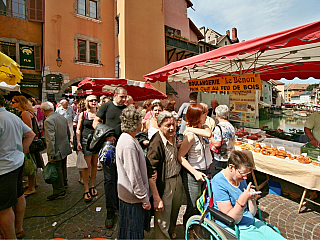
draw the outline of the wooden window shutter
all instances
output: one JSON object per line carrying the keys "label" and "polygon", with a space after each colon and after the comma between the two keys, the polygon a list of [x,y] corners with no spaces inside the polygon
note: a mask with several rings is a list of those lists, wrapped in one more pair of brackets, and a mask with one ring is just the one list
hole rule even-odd
{"label": "wooden window shutter", "polygon": [[34,58],[35,62],[35,71],[39,71],[43,70],[40,68],[42,68],[41,63],[41,46],[37,45],[39,46],[34,46],[34,56],[35,60]]}
{"label": "wooden window shutter", "polygon": [[28,3],[28,19],[29,21],[44,22],[44,0],[29,0]]}

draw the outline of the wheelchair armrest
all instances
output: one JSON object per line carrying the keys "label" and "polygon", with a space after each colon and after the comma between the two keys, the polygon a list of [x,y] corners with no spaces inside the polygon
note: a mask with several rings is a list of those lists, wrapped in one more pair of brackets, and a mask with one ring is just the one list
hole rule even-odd
{"label": "wheelchair armrest", "polygon": [[211,213],[214,218],[222,222],[228,226],[230,227],[234,227],[235,225],[235,220],[229,216],[216,209],[212,207],[208,207],[205,214],[203,215],[206,215],[208,211],[209,212]]}

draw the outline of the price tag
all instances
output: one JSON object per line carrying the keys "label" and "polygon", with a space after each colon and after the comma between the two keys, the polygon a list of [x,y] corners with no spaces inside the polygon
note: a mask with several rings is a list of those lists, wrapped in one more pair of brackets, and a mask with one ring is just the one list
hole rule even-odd
{"label": "price tag", "polygon": [[252,145],[254,145],[254,141],[252,140],[248,140],[248,143]]}
{"label": "price tag", "polygon": [[307,153],[302,153],[301,155],[305,157],[307,157]]}

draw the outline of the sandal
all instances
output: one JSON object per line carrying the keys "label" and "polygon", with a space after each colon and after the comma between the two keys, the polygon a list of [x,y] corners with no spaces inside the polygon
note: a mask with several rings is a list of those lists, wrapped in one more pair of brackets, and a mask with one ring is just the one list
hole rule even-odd
{"label": "sandal", "polygon": [[20,232],[16,233],[16,237],[17,239],[21,239],[25,237],[25,231],[22,229]]}
{"label": "sandal", "polygon": [[[91,198],[90,192],[85,192],[83,195],[84,200],[85,202],[89,202],[92,201],[92,196]],[[87,198],[85,198],[86,195]]]}
{"label": "sandal", "polygon": [[98,192],[95,187],[91,187],[90,189],[89,187],[89,191],[92,197],[94,197],[98,195]]}

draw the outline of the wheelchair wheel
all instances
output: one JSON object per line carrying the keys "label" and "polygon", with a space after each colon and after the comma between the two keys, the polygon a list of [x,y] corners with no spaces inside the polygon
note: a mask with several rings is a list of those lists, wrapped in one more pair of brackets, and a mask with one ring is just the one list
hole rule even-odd
{"label": "wheelchair wheel", "polygon": [[222,240],[226,240],[228,239],[220,228],[220,226],[213,221],[206,218],[205,218],[203,223],[200,226],[199,224],[201,217],[200,215],[197,215],[190,217],[186,225],[185,239],[207,239],[214,240],[212,239]]}

